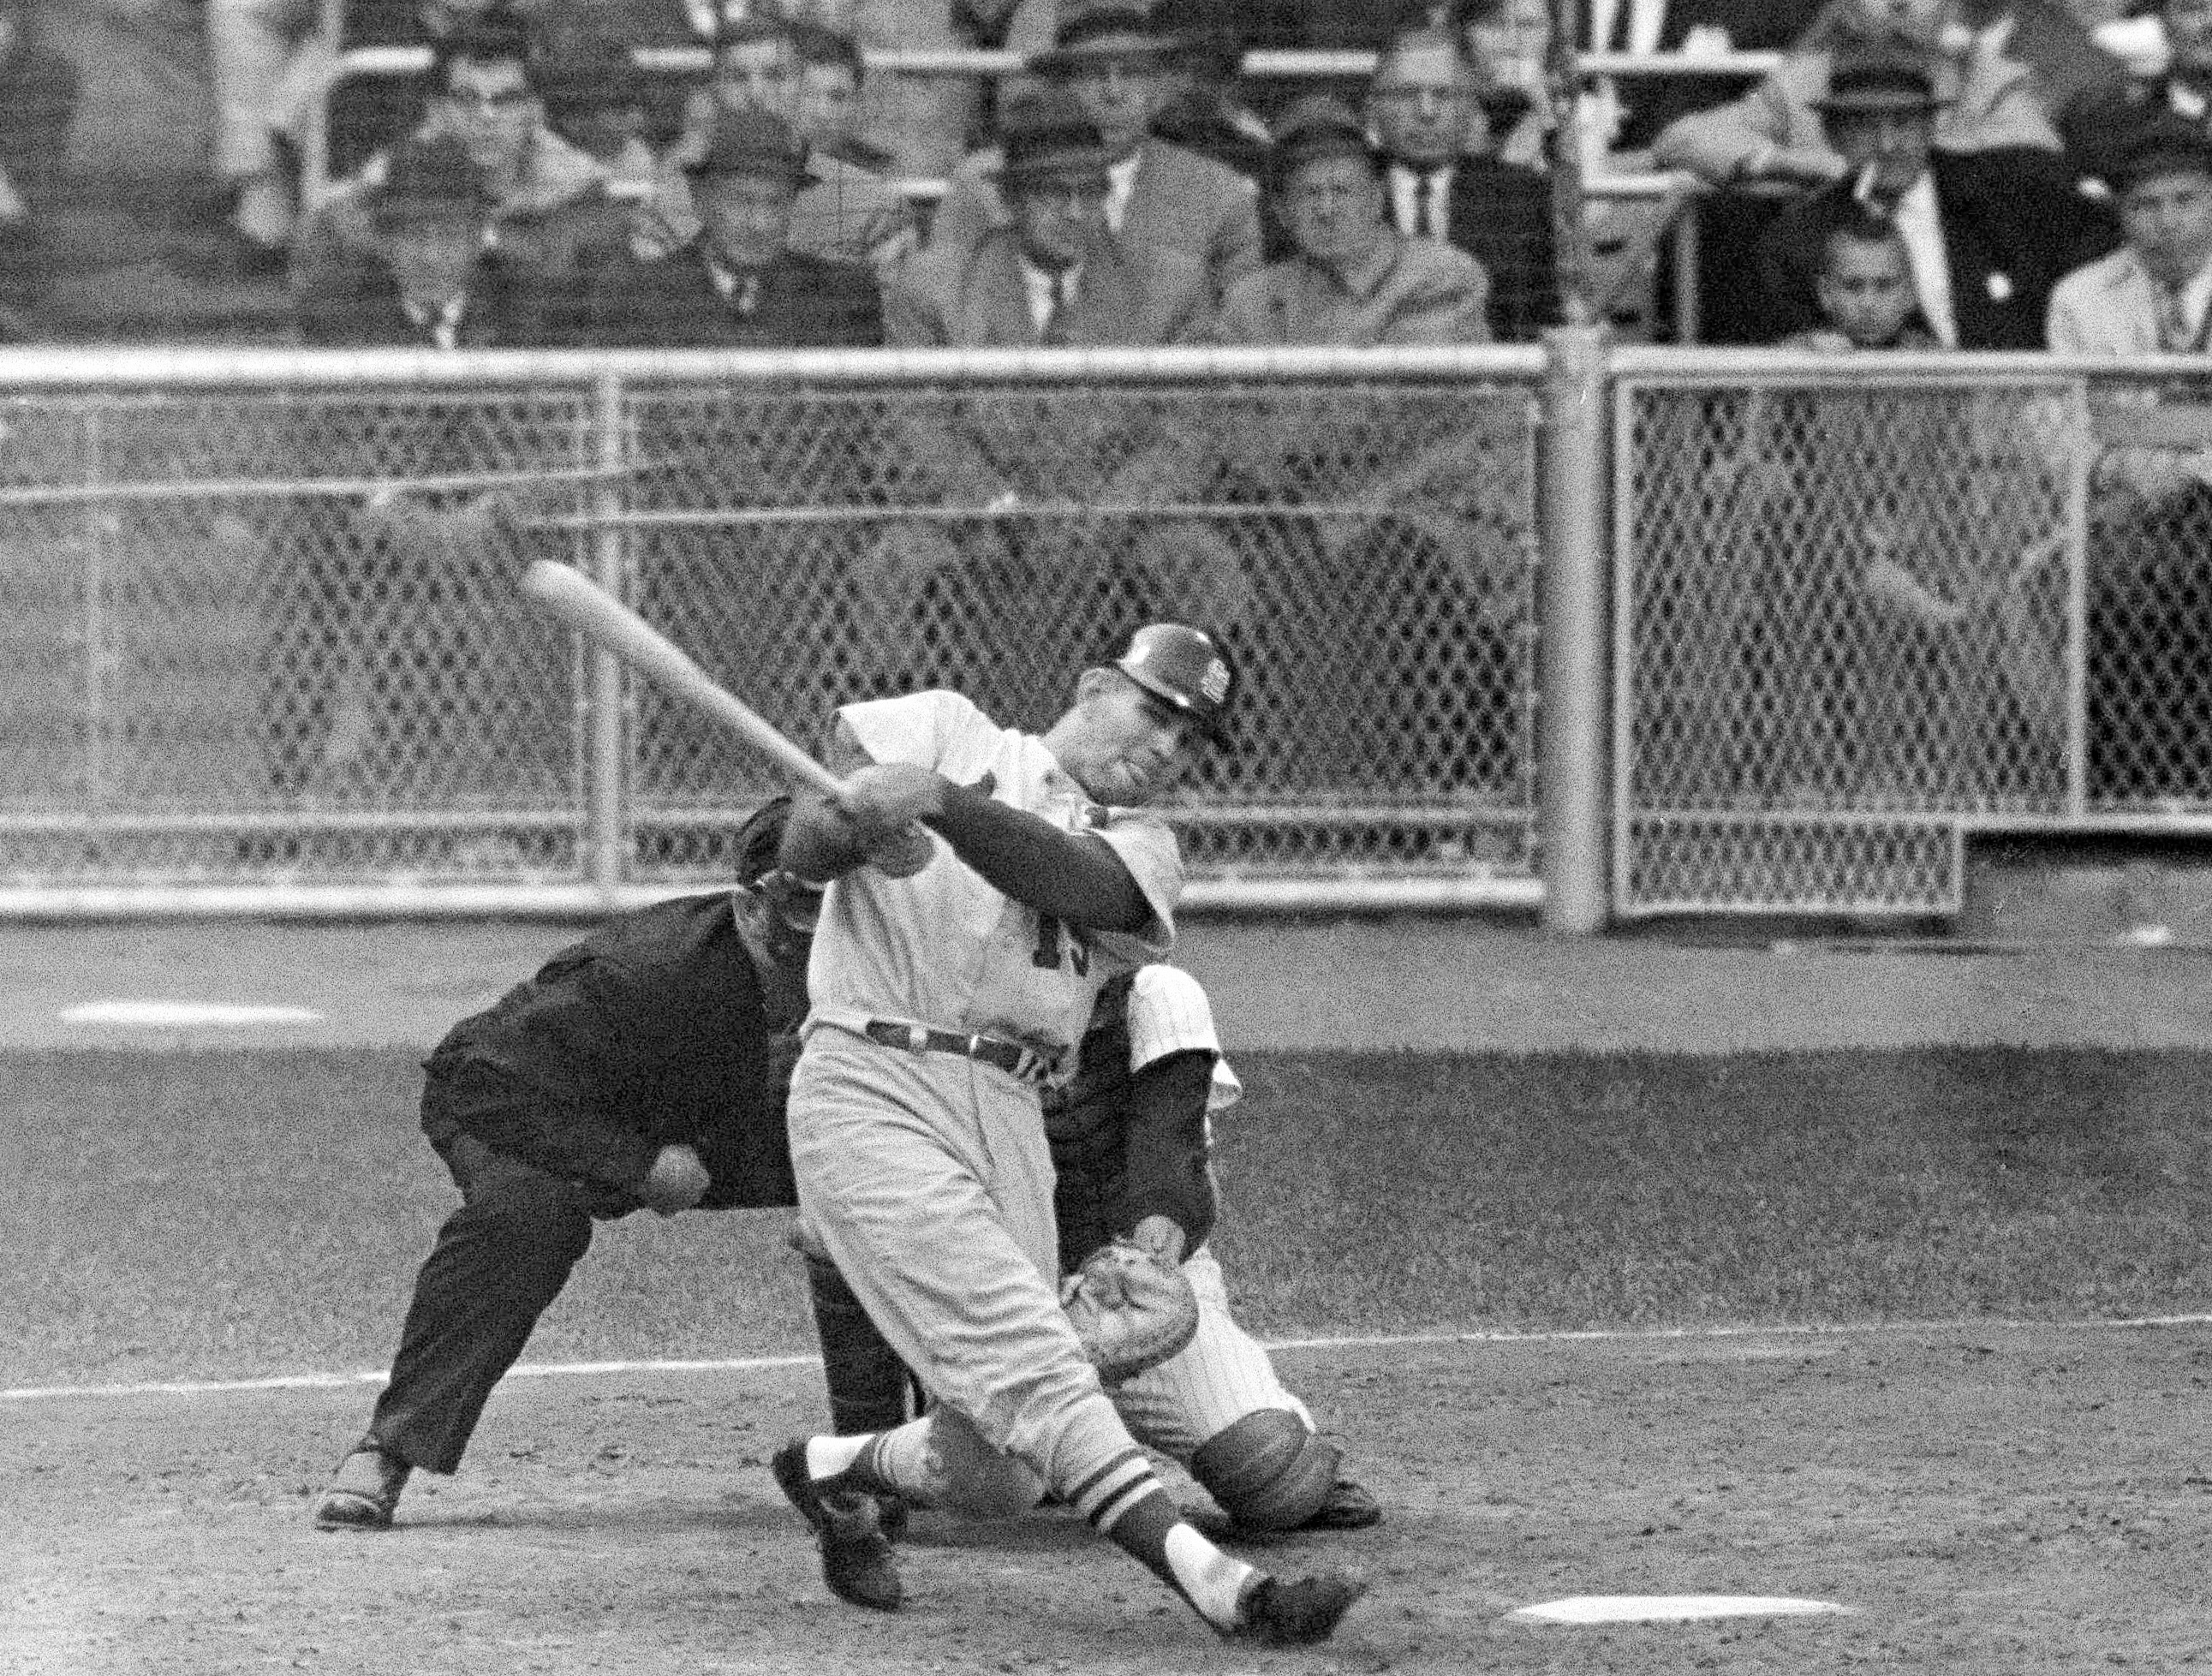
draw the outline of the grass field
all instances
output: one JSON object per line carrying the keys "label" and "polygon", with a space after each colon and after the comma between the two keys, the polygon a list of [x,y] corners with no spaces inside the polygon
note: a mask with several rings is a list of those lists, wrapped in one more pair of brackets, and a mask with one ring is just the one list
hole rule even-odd
{"label": "grass field", "polygon": [[[417,1476],[392,1533],[351,1540],[313,1531],[306,1509],[369,1406],[362,1385],[25,1395],[21,1387],[376,1370],[386,1363],[416,1265],[453,1194],[414,1127],[414,1055],[395,1052],[12,1054],[0,1071],[1,1223],[0,1407],[0,1667],[33,1676],[224,1676],[269,1667],[331,1673],[596,1671],[605,1676],[1246,1675],[1291,1670],[1406,1676],[1796,1676],[1883,1667],[1962,1676],[2071,1676],[2085,1668],[2212,1667],[2203,1585],[2212,1561],[2212,1463],[2203,1449],[2212,1332],[2078,1324],[2212,1309],[2212,1136],[2200,1108],[2212,1054],[1947,1049],[1711,1057],[1240,1055],[1248,1101],[1221,1126],[1224,1261],[1243,1314],[1263,1335],[1369,1335],[1279,1351],[1278,1364],[1389,1511],[1372,1532],[1283,1538],[1241,1551],[1284,1572],[1350,1563],[1375,1585],[1328,1649],[1279,1653],[1217,1642],[1070,1517],[968,1527],[925,1515],[901,1559],[914,1598],[889,1617],[840,1606],[764,1466],[777,1441],[819,1422],[819,1374],[804,1365],[639,1369],[507,1381],[455,1479]],[[607,1231],[530,1346],[538,1363],[805,1352],[810,1339],[781,1212],[625,1220]],[[1545,1630],[1515,1623],[1516,1607],[1568,1594],[1804,1594],[1848,1608],[1823,1618]],[[1841,1331],[1469,1342],[1445,1331],[1838,1321]]]}
{"label": "grass field", "polygon": [[[1949,1049],[1773,1055],[1239,1056],[1248,1097],[1219,1127],[1226,1215],[1218,1242],[1242,1314],[1262,1334],[2161,1315],[2212,1309],[2212,1128],[2203,1110],[2212,1054]],[[415,1126],[416,1059],[398,1051],[149,1054],[80,1052],[10,1055],[0,1084],[0,1165],[9,1184],[0,1223],[13,1261],[0,1276],[0,1386],[379,1369],[387,1361],[414,1269],[453,1194]],[[810,1341],[781,1212],[626,1220],[606,1230],[530,1350],[540,1361],[805,1351]]]}

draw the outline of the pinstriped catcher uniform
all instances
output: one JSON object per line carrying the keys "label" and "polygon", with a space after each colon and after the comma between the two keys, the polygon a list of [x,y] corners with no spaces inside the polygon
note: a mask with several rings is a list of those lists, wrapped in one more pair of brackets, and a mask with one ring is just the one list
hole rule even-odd
{"label": "pinstriped catcher uniform", "polygon": [[1341,1473],[1339,1452],[1316,1437],[1310,1411],[1280,1381],[1267,1352],[1233,1318],[1220,1267],[1207,1242],[1218,1207],[1210,1162],[1212,1119],[1238,1101],[1243,1089],[1221,1051],[1206,993],[1194,977],[1171,965],[1150,964],[1106,986],[1071,1084],[1046,1098],[1045,1113],[1056,1174],[1055,1202],[1062,1269],[1073,1269],[1097,1245],[1152,1217],[1165,1217],[1183,1231],[1189,1252],[1182,1266],[1200,1303],[1200,1326],[1190,1345],[1174,1357],[1116,1385],[1112,1394],[1121,1416],[1141,1442],[1184,1463],[1237,1523],[1250,1528],[1359,1527],[1381,1517],[1370,1496]]}

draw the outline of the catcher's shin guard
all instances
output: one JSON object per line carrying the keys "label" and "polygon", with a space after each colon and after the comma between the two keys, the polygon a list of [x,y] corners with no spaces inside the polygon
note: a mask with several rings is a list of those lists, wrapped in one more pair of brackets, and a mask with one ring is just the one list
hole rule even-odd
{"label": "catcher's shin guard", "polygon": [[833,1262],[824,1256],[807,1253],[805,1263],[811,1309],[823,1354],[832,1430],[847,1436],[890,1430],[909,1418],[910,1375],[902,1359],[874,1325]]}
{"label": "catcher's shin guard", "polygon": [[1195,1451],[1189,1463],[1190,1473],[1238,1526],[1250,1531],[1288,1531],[1306,1524],[1324,1505],[1338,1477],[1340,1453],[1309,1430],[1299,1416],[1286,1409],[1269,1408],[1247,1414],[1214,1435]]}

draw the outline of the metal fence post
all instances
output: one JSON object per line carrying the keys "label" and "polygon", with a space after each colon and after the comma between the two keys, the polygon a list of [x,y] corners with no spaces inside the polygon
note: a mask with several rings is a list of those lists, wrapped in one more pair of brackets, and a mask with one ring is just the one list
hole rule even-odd
{"label": "metal fence post", "polygon": [[1548,932],[1585,935],[1603,930],[1607,916],[1606,818],[1607,671],[1607,340],[1603,327],[1571,325],[1548,331],[1542,478],[1543,578],[1541,600],[1539,823],[1544,896],[1540,923]]}
{"label": "metal fence post", "polygon": [[[611,653],[593,647],[587,655],[589,736],[586,751],[590,842],[589,876],[594,884],[610,895],[624,884],[628,873],[624,695],[622,664]],[[612,371],[601,373],[594,381],[593,418],[598,465],[610,474],[595,486],[592,498],[598,525],[592,533],[592,568],[595,581],[619,598],[629,598],[626,533],[619,519],[623,495],[623,482],[613,474],[625,466],[628,445],[623,377]]]}

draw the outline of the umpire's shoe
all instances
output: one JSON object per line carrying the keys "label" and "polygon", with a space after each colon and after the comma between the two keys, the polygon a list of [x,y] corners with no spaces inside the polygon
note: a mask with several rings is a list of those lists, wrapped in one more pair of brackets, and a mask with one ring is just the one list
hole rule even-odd
{"label": "umpire's shoe", "polygon": [[366,1530],[387,1529],[392,1523],[397,1503],[412,1469],[408,1462],[386,1451],[373,1436],[366,1439],[347,1455],[313,1508],[313,1521],[317,1528]]}
{"label": "umpire's shoe", "polygon": [[903,1599],[903,1589],[894,1563],[891,1543],[884,1533],[875,1498],[856,1491],[825,1490],[809,1476],[805,1438],[787,1443],[771,1458],[772,1471],[781,1491],[817,1533],[824,1582],[836,1595],[854,1605],[884,1611],[897,1609]]}
{"label": "umpire's shoe", "polygon": [[1281,1646],[1314,1644],[1328,1639],[1346,1612],[1366,1592],[1367,1582],[1350,1571],[1338,1570],[1287,1582],[1263,1574],[1254,1578],[1239,1602],[1238,1620],[1230,1637]]}

